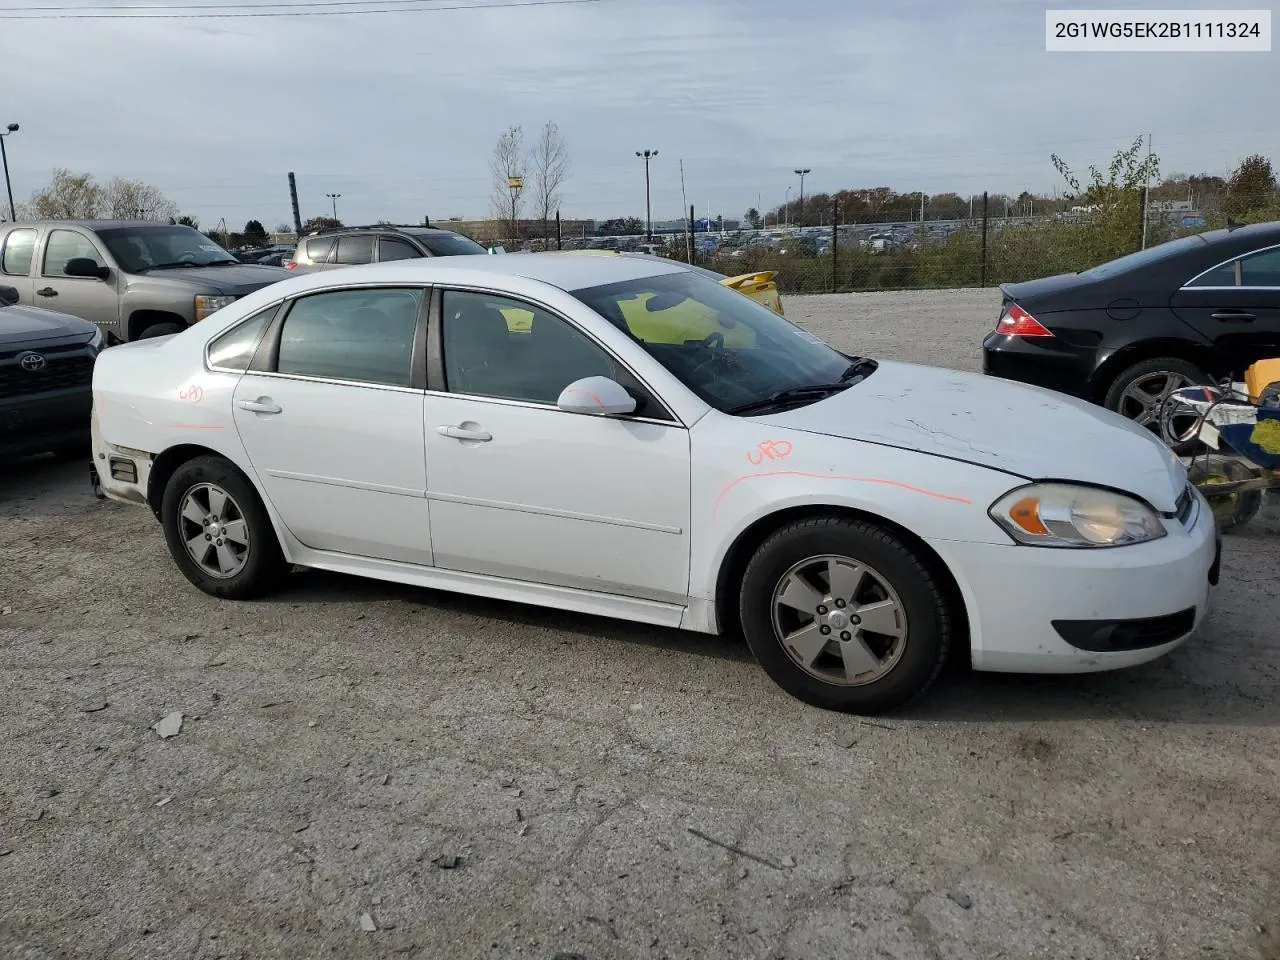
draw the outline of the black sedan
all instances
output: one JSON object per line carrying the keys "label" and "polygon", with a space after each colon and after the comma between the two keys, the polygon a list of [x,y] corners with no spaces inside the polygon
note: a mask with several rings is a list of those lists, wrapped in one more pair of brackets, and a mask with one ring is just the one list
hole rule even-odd
{"label": "black sedan", "polygon": [[1213,383],[1227,377],[1241,379],[1244,370],[1259,359],[1280,356],[1280,221],[1218,230],[1170,241],[1081,272],[1002,286],[1003,306],[996,328],[983,341],[983,365],[985,373],[1045,387],[1103,405],[1152,429],[1181,454],[1194,447],[1193,424],[1169,415],[1164,401],[1172,391],[1186,385]]}

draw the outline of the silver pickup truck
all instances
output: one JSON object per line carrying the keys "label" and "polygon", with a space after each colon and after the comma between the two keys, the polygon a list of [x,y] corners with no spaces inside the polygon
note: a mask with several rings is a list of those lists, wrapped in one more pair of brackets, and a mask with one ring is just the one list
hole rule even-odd
{"label": "silver pickup truck", "polygon": [[85,220],[0,223],[0,284],[16,288],[21,304],[48,308],[95,323],[109,344],[176,333],[245,295],[290,276],[283,268],[244,264],[192,227],[148,221]]}

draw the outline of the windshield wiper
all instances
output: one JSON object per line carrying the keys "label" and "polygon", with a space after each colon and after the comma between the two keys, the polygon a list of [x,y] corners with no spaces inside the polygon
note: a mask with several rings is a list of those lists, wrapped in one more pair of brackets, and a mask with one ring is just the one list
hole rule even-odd
{"label": "windshield wiper", "polygon": [[153,270],[173,269],[194,267],[199,265],[189,262],[177,262],[175,261],[141,266],[135,272],[143,272]]}
{"label": "windshield wiper", "polygon": [[203,264],[199,264],[196,266],[209,266],[232,265],[243,265],[241,261],[232,258],[230,259],[219,259]]}
{"label": "windshield wiper", "polygon": [[790,388],[775,392],[769,396],[728,408],[726,412],[732,415],[739,415],[762,412],[795,401],[801,401],[810,399],[817,400],[846,389],[852,385],[847,382],[837,382],[824,384],[814,384]]}
{"label": "windshield wiper", "polygon": [[850,365],[840,377],[840,382],[846,382],[862,374],[872,372],[877,366],[876,361],[870,358],[864,357],[850,357],[851,361]]}

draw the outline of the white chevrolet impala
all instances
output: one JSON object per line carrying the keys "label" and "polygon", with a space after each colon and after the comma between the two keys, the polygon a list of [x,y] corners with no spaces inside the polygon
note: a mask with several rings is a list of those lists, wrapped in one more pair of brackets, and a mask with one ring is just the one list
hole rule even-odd
{"label": "white chevrolet impala", "polygon": [[112,347],[100,356],[94,372],[93,450],[97,478],[106,497],[149,506],[160,522],[174,563],[195,586],[220,598],[246,599],[276,588],[293,564],[708,633],[741,631],[760,664],[784,690],[811,704],[855,713],[891,709],[926,688],[955,648],[979,670],[1065,673],[1125,667],[1160,657],[1185,640],[1202,620],[1217,572],[1219,543],[1211,512],[1177,460],[1149,432],[1097,406],[993,378],[845,355],[742,294],[671,261],[546,254],[407,260],[297,277],[254,292],[180,334]]}

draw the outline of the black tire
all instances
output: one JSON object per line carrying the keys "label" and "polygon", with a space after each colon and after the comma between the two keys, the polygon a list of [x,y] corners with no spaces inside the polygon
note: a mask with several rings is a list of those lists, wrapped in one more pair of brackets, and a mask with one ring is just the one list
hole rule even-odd
{"label": "black tire", "polygon": [[[1194,363],[1175,357],[1160,357],[1139,362],[1121,371],[1107,390],[1103,405],[1132,419],[1137,419],[1121,408],[1125,391],[1139,380],[1161,374],[1184,378],[1190,385],[1209,385],[1214,382],[1209,375]],[[1198,448],[1199,442],[1195,436],[1181,440],[1169,434],[1164,428],[1164,422],[1157,410],[1155,420],[1146,426],[1179,456],[1188,456]]]}
{"label": "black tire", "polygon": [[[756,660],[781,688],[803,702],[826,709],[849,713],[873,714],[895,709],[925,691],[938,675],[947,660],[953,632],[953,612],[937,576],[920,554],[887,530],[867,521],[828,515],[792,522],[769,536],[752,557],[743,576],[740,593],[740,616],[743,633]],[[802,667],[784,645],[775,623],[775,595],[792,569],[809,559],[831,557],[845,558],[871,568],[877,579],[890,587],[907,623],[896,659],[881,675],[857,685],[824,680]],[[833,662],[833,654],[823,652],[818,659]],[[828,647],[840,646],[835,635],[831,636]]]}
{"label": "black tire", "polygon": [[[226,599],[247,600],[266,594],[278,587],[289,570],[268,515],[254,487],[234,465],[220,457],[204,456],[187,461],[174,472],[165,487],[161,509],[161,520],[170,554],[185,577],[194,585],[208,594]],[[248,531],[248,544],[242,567],[237,573],[224,579],[207,574],[188,553],[180,512],[186,493],[204,484],[210,484],[226,492],[235,503]]]}
{"label": "black tire", "polygon": [[147,339],[179,333],[185,328],[181,325],[173,322],[161,322],[145,328],[137,339]]}

